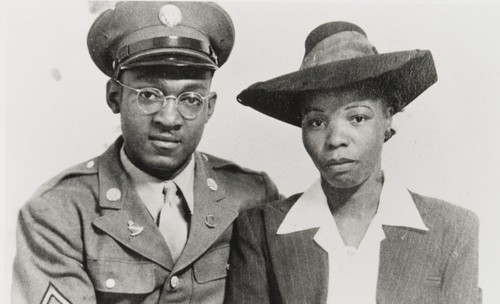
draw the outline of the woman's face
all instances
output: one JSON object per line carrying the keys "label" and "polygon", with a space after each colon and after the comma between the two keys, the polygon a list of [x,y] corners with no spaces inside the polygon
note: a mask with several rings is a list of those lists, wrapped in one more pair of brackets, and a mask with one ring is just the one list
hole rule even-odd
{"label": "woman's face", "polygon": [[334,93],[316,93],[308,95],[302,106],[302,129],[303,141],[305,148],[324,179],[332,186],[338,188],[350,188],[358,186],[371,177],[378,178],[381,168],[381,156],[384,139],[384,132],[390,129],[392,121],[391,113],[382,100],[365,98],[353,91]]}

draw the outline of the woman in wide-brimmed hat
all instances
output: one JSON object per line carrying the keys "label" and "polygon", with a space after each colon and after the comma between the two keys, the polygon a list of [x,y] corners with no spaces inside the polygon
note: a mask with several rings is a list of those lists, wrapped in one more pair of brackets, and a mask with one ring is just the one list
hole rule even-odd
{"label": "woman in wide-brimmed hat", "polygon": [[381,170],[381,156],[384,143],[393,136],[392,117],[438,80],[431,52],[418,50],[379,54],[369,42],[364,31],[354,24],[343,22],[331,22],[318,27],[309,34],[305,43],[306,51],[300,70],[268,81],[254,84],[238,96],[238,101],[272,117],[302,128],[303,142],[321,177],[303,193],[242,213],[235,227],[235,237],[230,260],[231,267],[226,292],[226,303],[476,303],[478,294],[477,277],[477,249],[478,219],[472,212],[445,202],[411,192],[398,183],[397,177]]}

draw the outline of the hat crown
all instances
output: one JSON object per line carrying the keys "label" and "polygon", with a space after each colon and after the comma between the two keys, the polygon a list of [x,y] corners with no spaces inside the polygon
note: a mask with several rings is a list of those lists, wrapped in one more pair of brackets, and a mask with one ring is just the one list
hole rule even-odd
{"label": "hat crown", "polygon": [[308,68],[336,61],[355,58],[370,55],[377,54],[376,50],[370,43],[367,38],[366,34],[361,28],[354,24],[347,22],[331,22],[322,25],[313,30],[308,36],[305,43],[306,52],[300,69]]}

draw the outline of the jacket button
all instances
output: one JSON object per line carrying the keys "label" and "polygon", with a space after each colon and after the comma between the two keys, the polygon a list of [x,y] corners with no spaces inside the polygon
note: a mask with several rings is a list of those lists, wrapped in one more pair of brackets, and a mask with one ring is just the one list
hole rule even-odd
{"label": "jacket button", "polygon": [[173,276],[170,281],[170,283],[171,287],[175,289],[179,284],[179,278],[177,276]]}
{"label": "jacket button", "polygon": [[114,279],[110,278],[106,280],[105,285],[108,289],[111,289],[115,287],[116,283]]}

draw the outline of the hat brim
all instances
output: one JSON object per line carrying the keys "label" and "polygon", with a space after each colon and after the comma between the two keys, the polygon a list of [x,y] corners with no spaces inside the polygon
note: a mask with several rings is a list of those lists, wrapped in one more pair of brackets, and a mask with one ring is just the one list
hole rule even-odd
{"label": "hat brim", "polygon": [[429,50],[413,50],[407,51],[372,55],[329,63],[297,71],[263,82],[255,83],[240,93],[237,98],[239,102],[269,116],[296,126],[301,126],[300,103],[298,96],[306,92],[327,91],[341,88],[375,79],[377,84],[382,86],[387,90],[397,94],[401,108],[407,105],[438,80],[432,56]]}
{"label": "hat brim", "polygon": [[164,48],[166,49],[151,50],[139,54],[127,60],[120,65],[116,72],[116,78],[121,71],[132,68],[154,66],[167,66],[188,67],[212,70],[217,70],[218,66],[206,55],[196,51],[192,50],[176,48]]}

